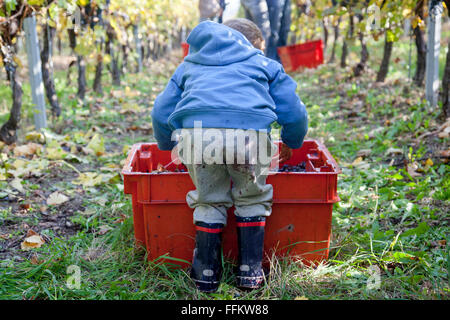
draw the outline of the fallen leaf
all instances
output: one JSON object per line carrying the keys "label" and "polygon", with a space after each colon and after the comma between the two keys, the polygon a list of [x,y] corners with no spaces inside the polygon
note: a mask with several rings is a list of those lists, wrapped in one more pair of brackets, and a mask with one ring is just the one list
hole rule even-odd
{"label": "fallen leaf", "polygon": [[448,138],[450,135],[450,118],[447,118],[446,122],[439,128],[440,132],[438,133],[438,137],[441,138]]}
{"label": "fallen leaf", "polygon": [[93,199],[94,202],[102,206],[105,206],[108,201],[107,197],[96,197],[98,198]]}
{"label": "fallen leaf", "polygon": [[6,169],[2,168],[0,168],[0,181],[4,181],[7,180],[7,176]]}
{"label": "fallen leaf", "polygon": [[363,159],[360,155],[359,157],[355,159],[352,163],[353,166],[355,166],[362,162]]}
{"label": "fallen leaf", "polygon": [[96,156],[100,156],[105,154],[105,150],[104,141],[103,137],[98,134],[95,134],[92,138],[88,145],[86,147],[91,150],[93,151]]}
{"label": "fallen leaf", "polygon": [[27,210],[31,208],[31,204],[29,203],[22,203],[24,204],[20,204],[19,207],[19,208],[23,210]]}
{"label": "fallen leaf", "polygon": [[43,128],[42,130],[41,128],[43,135],[44,133],[45,138],[47,141],[51,140],[55,140],[60,141],[64,139],[64,136],[59,135],[54,133],[47,128]]}
{"label": "fallen leaf", "polygon": [[42,263],[42,261],[38,259],[37,255],[35,254],[33,254],[30,260],[31,264],[36,265],[38,265]]}
{"label": "fallen leaf", "polygon": [[50,195],[47,200],[47,205],[59,205],[68,201],[69,199],[67,196],[57,191],[50,194]]}
{"label": "fallen leaf", "polygon": [[85,187],[92,187],[101,184],[103,181],[103,177],[97,173],[95,172],[84,172],[86,173],[81,173],[77,179],[73,181],[72,182],[72,183],[77,185],[81,185]]}
{"label": "fallen leaf", "polygon": [[45,242],[43,238],[38,234],[32,230],[30,229],[29,229],[26,236],[25,240],[21,243],[21,249],[25,251],[27,251],[32,249],[41,247]]}
{"label": "fallen leaf", "polygon": [[16,159],[12,164],[12,169],[8,169],[8,173],[13,175],[16,179],[17,178],[30,175],[37,176],[42,175],[42,170],[46,169],[49,163],[47,159],[37,159],[29,161],[25,161],[22,159]]}
{"label": "fallen leaf", "polygon": [[60,147],[51,147],[46,149],[46,157],[50,160],[60,160],[64,159],[67,155],[67,152],[65,151]]}
{"label": "fallen leaf", "polygon": [[118,219],[113,222],[115,224],[121,223],[124,222],[127,217],[125,216],[127,215],[121,214],[121,218]]}
{"label": "fallen leaf", "polygon": [[122,150],[122,154],[126,156],[127,155],[129,150],[130,150],[130,146],[128,145],[124,145],[123,149]]}
{"label": "fallen leaf", "polygon": [[106,234],[109,231],[113,229],[113,228],[107,225],[103,225],[99,227],[99,232],[97,232],[101,235],[102,235]]}
{"label": "fallen leaf", "polygon": [[89,163],[88,160],[84,159],[85,158],[78,157],[73,154],[67,154],[67,156],[65,158],[66,161],[70,161],[75,162],[87,164]]}
{"label": "fallen leaf", "polygon": [[35,131],[33,131],[28,133],[27,133],[25,137],[25,140],[30,141],[41,143],[44,143],[45,141],[45,137],[43,133]]}
{"label": "fallen leaf", "polygon": [[18,178],[14,178],[16,179],[13,179],[10,183],[11,186],[15,189],[22,193],[25,191],[23,187],[22,182],[23,180]]}
{"label": "fallen leaf", "polygon": [[109,173],[107,174],[100,174],[101,178],[102,176],[102,181],[106,183],[112,183],[119,182],[121,181],[121,177],[119,173]]}
{"label": "fallen leaf", "polygon": [[403,150],[398,148],[394,148],[392,147],[388,149],[385,154],[387,155],[394,154],[403,154]]}
{"label": "fallen leaf", "polygon": [[41,151],[42,145],[41,145],[34,143],[28,143],[28,144],[20,146],[15,147],[13,150],[15,156],[31,156]]}
{"label": "fallen leaf", "polygon": [[408,164],[407,166],[407,170],[408,174],[412,177],[418,177],[422,175],[416,171],[418,168],[417,164],[413,163],[414,164]]}
{"label": "fallen leaf", "polygon": [[376,128],[370,131],[367,135],[369,138],[373,138],[379,134],[384,130],[384,127],[379,127],[377,128]]}
{"label": "fallen leaf", "polygon": [[450,149],[446,149],[448,150],[444,150],[440,151],[440,157],[445,158],[450,158]]}
{"label": "fallen leaf", "polygon": [[357,156],[360,157],[366,157],[370,155],[371,153],[371,149],[362,149],[358,151]]}
{"label": "fallen leaf", "polygon": [[94,208],[87,208],[89,209],[84,210],[86,211],[80,212],[80,214],[85,216],[89,216],[96,213],[96,209]]}
{"label": "fallen leaf", "polygon": [[7,239],[10,237],[10,234],[0,234],[0,239],[6,240]]}

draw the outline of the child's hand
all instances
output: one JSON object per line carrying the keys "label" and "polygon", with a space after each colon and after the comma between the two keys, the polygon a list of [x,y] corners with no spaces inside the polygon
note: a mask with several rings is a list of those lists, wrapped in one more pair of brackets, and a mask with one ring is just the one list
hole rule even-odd
{"label": "child's hand", "polygon": [[279,160],[280,162],[284,162],[288,160],[292,157],[293,153],[292,149],[287,146],[286,144],[282,143],[281,142],[280,149]]}

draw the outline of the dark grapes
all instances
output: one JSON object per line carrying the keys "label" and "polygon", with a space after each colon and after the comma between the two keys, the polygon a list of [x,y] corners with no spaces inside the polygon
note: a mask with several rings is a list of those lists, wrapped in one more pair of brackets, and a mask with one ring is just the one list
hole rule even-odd
{"label": "dark grapes", "polygon": [[278,172],[306,172],[306,163],[303,161],[296,165],[289,165],[285,164],[280,168],[279,168]]}

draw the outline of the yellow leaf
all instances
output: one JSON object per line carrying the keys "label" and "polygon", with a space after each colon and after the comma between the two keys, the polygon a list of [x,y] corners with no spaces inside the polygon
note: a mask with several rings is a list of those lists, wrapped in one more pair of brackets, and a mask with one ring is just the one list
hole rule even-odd
{"label": "yellow leaf", "polygon": [[16,178],[14,179],[10,182],[10,184],[11,186],[20,192],[24,193],[23,192],[25,191],[21,182],[24,180],[17,178]]}
{"label": "yellow leaf", "polygon": [[18,68],[23,68],[23,65],[19,57],[15,56],[14,55],[13,60],[17,65],[18,66],[20,67]]}
{"label": "yellow leaf", "polygon": [[66,153],[61,147],[51,147],[46,149],[47,153],[46,157],[50,160],[60,160],[64,159],[67,155],[67,151]]}
{"label": "yellow leaf", "polygon": [[28,0],[27,3],[32,6],[42,6],[44,4],[44,0]]}
{"label": "yellow leaf", "polygon": [[12,163],[12,167],[15,167],[13,168],[18,169],[26,167],[28,163],[27,161],[21,159],[17,159]]}
{"label": "yellow leaf", "polygon": [[357,158],[352,162],[352,164],[353,166],[358,165],[363,159],[361,156]]}
{"label": "yellow leaf", "polygon": [[4,181],[8,179],[7,178],[6,169],[2,168],[0,168],[0,181]]}
{"label": "yellow leaf", "polygon": [[27,234],[26,238],[24,240],[21,244],[21,249],[25,251],[31,250],[32,249],[41,247],[45,242],[43,238],[38,234],[32,230],[30,229]]}
{"label": "yellow leaf", "polygon": [[412,18],[411,24],[413,29],[414,29],[419,25],[422,20],[421,21],[420,17],[416,16],[413,20]]}
{"label": "yellow leaf", "polygon": [[429,166],[433,166],[433,161],[429,158],[427,159],[425,164]]}
{"label": "yellow leaf", "polygon": [[130,146],[128,145],[124,145],[124,146],[122,150],[122,154],[126,156],[128,153],[130,149]]}
{"label": "yellow leaf", "polygon": [[102,181],[106,183],[116,183],[121,181],[120,178],[121,177],[120,174],[116,173],[111,173],[107,174],[101,174]]}
{"label": "yellow leaf", "polygon": [[20,146],[15,147],[13,151],[15,156],[30,156],[34,154],[39,153],[42,147],[41,145],[34,143],[28,143],[28,144]]}
{"label": "yellow leaf", "polygon": [[72,182],[73,183],[77,185],[81,185],[85,187],[92,187],[102,183],[102,176],[94,172],[87,172],[85,173],[81,173],[77,179]]}
{"label": "yellow leaf", "polygon": [[103,60],[104,64],[110,64],[112,59],[111,60],[111,56],[109,54],[105,54],[103,57]]}
{"label": "yellow leaf", "polygon": [[78,0],[77,3],[78,4],[82,6],[85,6],[89,4],[89,0]]}
{"label": "yellow leaf", "polygon": [[30,141],[42,143],[46,142],[45,141],[45,137],[43,133],[34,131],[26,134],[25,139],[25,140]]}
{"label": "yellow leaf", "polygon": [[51,194],[50,195],[47,200],[47,205],[59,205],[68,201],[70,199],[65,195],[56,191]]}
{"label": "yellow leaf", "polygon": [[99,134],[95,134],[87,146],[87,148],[91,150],[98,156],[104,155],[105,153],[104,139]]}
{"label": "yellow leaf", "polygon": [[57,26],[56,22],[50,19],[48,19],[47,22],[49,26],[53,28],[57,28]]}

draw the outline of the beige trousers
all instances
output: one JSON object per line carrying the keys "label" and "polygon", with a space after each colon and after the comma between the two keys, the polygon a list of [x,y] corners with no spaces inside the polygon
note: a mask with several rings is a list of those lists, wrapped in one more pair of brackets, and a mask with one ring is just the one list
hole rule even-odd
{"label": "beige trousers", "polygon": [[[201,146],[196,146],[192,139],[186,139],[186,135],[193,137],[195,129],[183,129],[187,135],[180,134],[183,138],[179,143],[179,156],[187,168],[196,189],[187,193],[186,199],[188,206],[194,209],[194,223],[198,221],[209,223],[221,223],[226,225],[227,217],[227,209],[235,205],[235,215],[241,217],[270,216],[273,194],[273,186],[265,182],[269,173],[270,159],[276,152],[276,147],[271,141],[267,133],[258,134],[253,130],[247,130],[243,132],[234,131],[234,135],[227,134],[234,129],[215,129],[216,137],[223,139],[223,143],[214,144],[212,138],[209,143],[204,141]],[[201,132],[204,137],[211,138],[211,129],[202,128]],[[194,155],[195,150],[202,152],[201,160],[198,154],[196,160]],[[241,138],[242,143],[236,142]],[[256,150],[257,157],[252,150]],[[230,145],[230,140],[235,143]]]}

